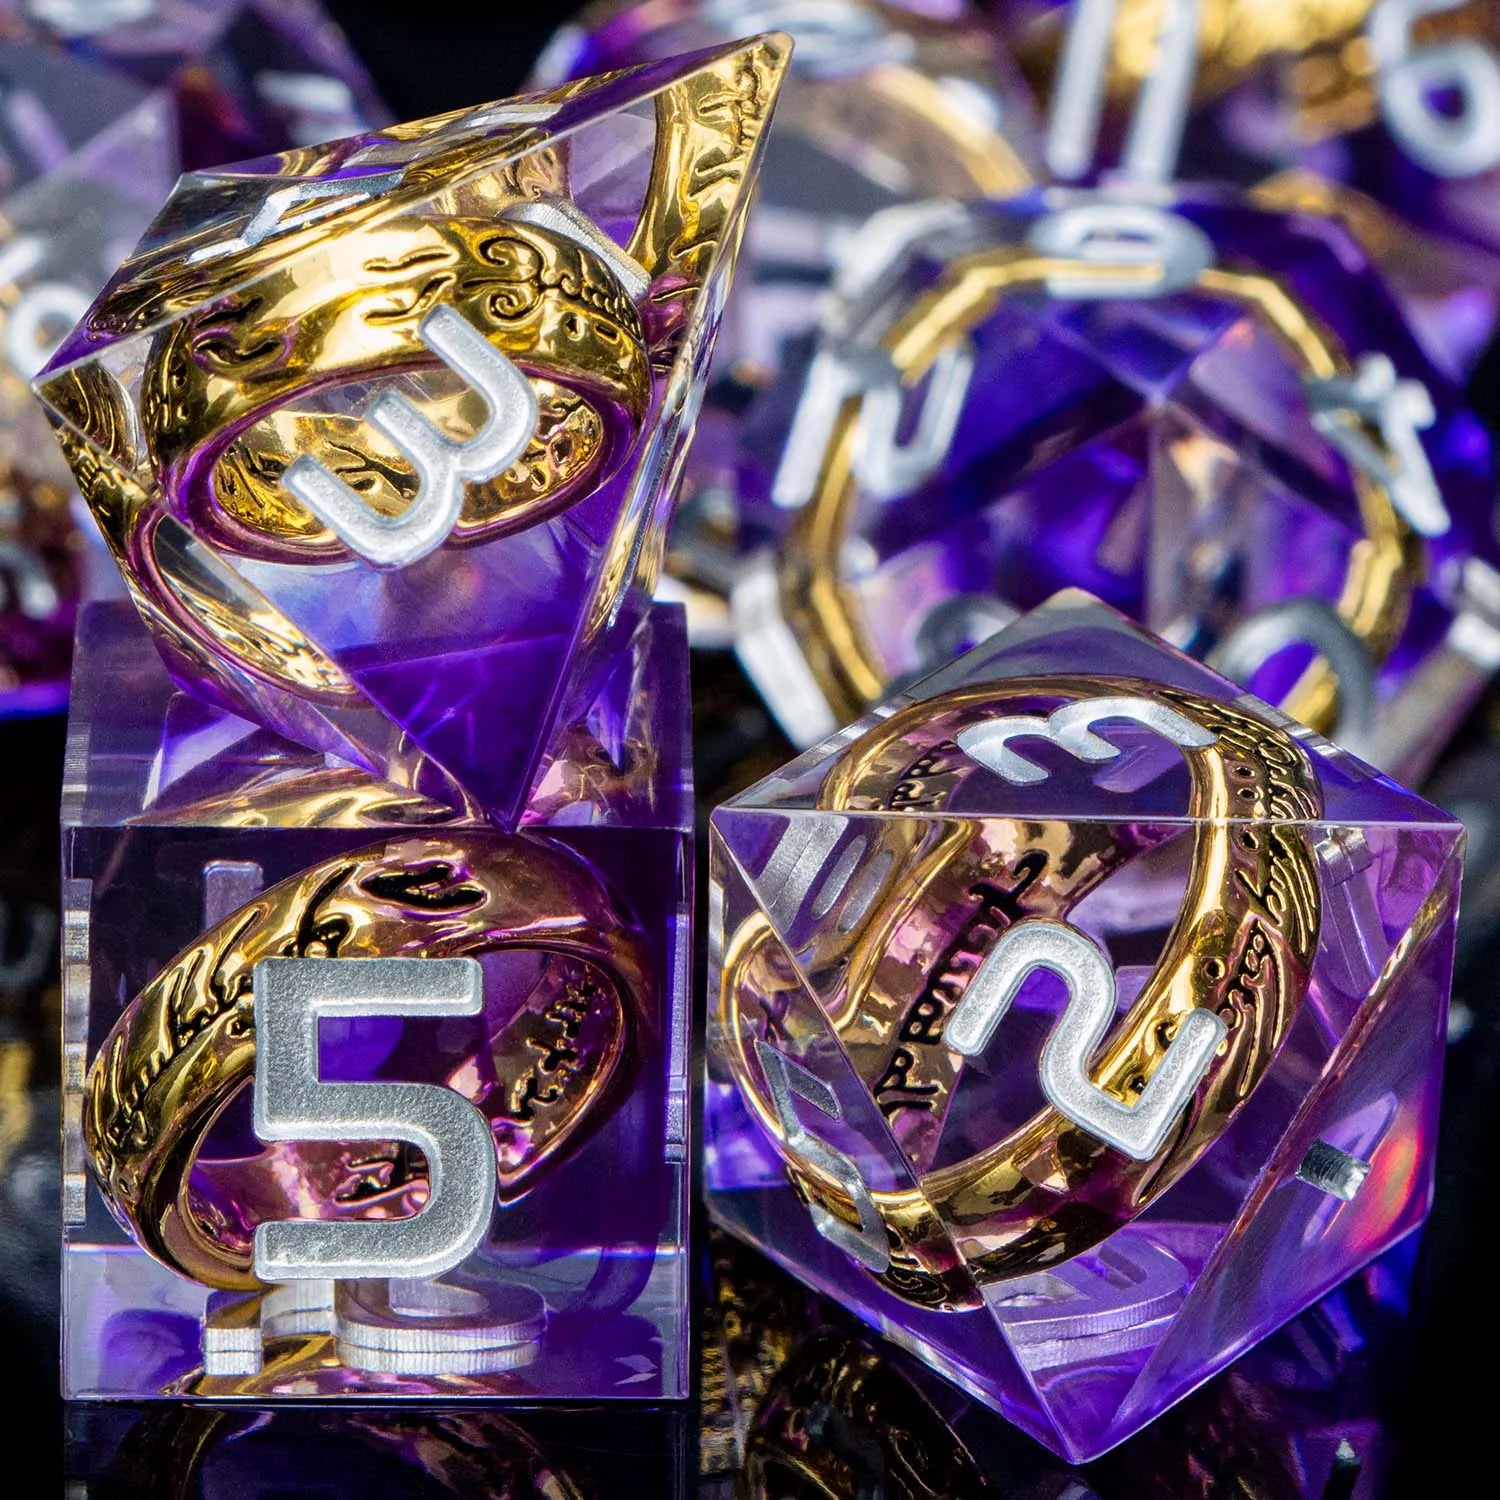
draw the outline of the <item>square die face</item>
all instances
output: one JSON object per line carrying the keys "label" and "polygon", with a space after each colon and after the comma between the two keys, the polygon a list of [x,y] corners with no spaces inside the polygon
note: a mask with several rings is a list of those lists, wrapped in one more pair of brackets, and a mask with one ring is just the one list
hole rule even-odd
{"label": "square die face", "polygon": [[1061,1453],[1084,1459],[1111,1446],[1420,1222],[1428,1199],[1462,832],[1453,821],[1104,609],[1072,595],[1052,603],[714,814],[706,1189],[714,1216],[918,1352]]}
{"label": "square die face", "polygon": [[181,685],[314,748],[412,784],[455,806],[471,802],[513,826],[560,712],[596,683],[643,609],[657,570],[684,440],[691,427],[786,49],[771,37],[656,67],[183,178],[160,218],[38,383],[79,483]]}
{"label": "square die face", "polygon": [[[76,767],[64,810],[66,1128],[64,1386],[71,1397],[338,1395],[600,1398],[683,1395],[687,1373],[687,966],[691,872],[683,727],[632,750],[653,766],[654,786],[602,785],[603,738],[587,757],[556,756],[553,800],[523,832],[501,831],[322,759],[174,694],[145,635],[118,605],[86,616],[71,730]],[[663,614],[636,684],[682,669],[680,622]],[[610,718],[581,719],[570,746]]]}

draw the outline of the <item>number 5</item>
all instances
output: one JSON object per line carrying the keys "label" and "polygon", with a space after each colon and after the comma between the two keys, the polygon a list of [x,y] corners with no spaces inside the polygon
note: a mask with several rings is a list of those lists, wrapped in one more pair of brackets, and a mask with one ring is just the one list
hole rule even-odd
{"label": "number 5", "polygon": [[334,959],[288,958],[261,960],[252,974],[257,1038],[253,1102],[255,1134],[263,1141],[352,1141],[396,1138],[418,1146],[428,1160],[429,1200],[417,1214],[403,1220],[362,1222],[280,1221],[257,1225],[253,1250],[254,1275],[266,1282],[306,1279],[431,1278],[466,1260],[486,1233],[496,1198],[497,1164],[488,1124],[478,1108],[445,1087],[413,1083],[322,1083],[318,1076],[318,1023],[322,1016],[474,1015],[482,1008],[482,969],[474,959]]}

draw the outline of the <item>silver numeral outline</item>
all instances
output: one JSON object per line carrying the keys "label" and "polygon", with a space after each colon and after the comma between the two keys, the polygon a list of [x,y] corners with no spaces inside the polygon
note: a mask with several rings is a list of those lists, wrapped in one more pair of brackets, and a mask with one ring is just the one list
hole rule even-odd
{"label": "silver numeral outline", "polygon": [[432,1084],[392,1082],[323,1083],[318,1077],[318,1029],[320,1017],[452,1016],[478,1014],[483,1002],[482,969],[473,958],[433,959],[388,958],[370,959],[275,958],[259,961],[253,973],[256,1048],[253,1105],[254,1130],[262,1141],[352,1141],[393,1138],[419,1146],[428,1162],[429,1198],[421,1210],[409,1218],[384,1221],[340,1222],[289,1220],[266,1222],[255,1227],[253,1269],[260,1280],[426,1278],[440,1275],[463,1262],[483,1240],[495,1206],[498,1174],[494,1146],[486,1118],[473,1104],[451,1090]]}
{"label": "silver numeral outline", "polygon": [[[1080,262],[1080,272],[1059,271],[1048,277],[1046,290],[1055,297],[1074,300],[1158,297],[1190,287],[1214,261],[1214,248],[1202,230],[1181,216],[1137,195],[1157,193],[1174,178],[1195,81],[1201,0],[1166,0],[1156,37],[1153,67],[1144,81],[1129,127],[1119,171],[1112,175],[1109,188],[1087,200],[1058,207],[1035,222],[1029,241],[1042,255]],[[1076,0],[1059,66],[1045,150],[1048,167],[1061,182],[1075,182],[1094,170],[1118,0]],[[1091,266],[1143,272],[1139,277],[1121,278],[1088,274]]]}
{"label": "silver numeral outline", "polygon": [[467,484],[489,481],[522,456],[539,420],[536,394],[520,369],[457,310],[443,305],[426,314],[418,328],[422,342],[482,396],[491,412],[484,426],[466,441],[449,437],[401,393],[384,392],[367,408],[366,421],[400,448],[418,473],[418,491],[408,508],[396,518],[381,515],[319,460],[303,454],[289,466],[282,481],[289,493],[329,527],[352,550],[378,567],[397,568],[412,565],[441,546],[459,520]]}
{"label": "silver numeral outline", "polygon": [[[1157,36],[1152,70],[1144,83],[1126,140],[1121,175],[1135,183],[1164,184],[1174,177],[1191,98],[1197,62],[1200,0],[1166,0]],[[1103,106],[1117,0],[1076,0],[1057,76],[1045,152],[1048,167],[1059,180],[1076,181],[1093,169]]]}
{"label": "silver numeral outline", "polygon": [[944,1030],[946,1044],[965,1058],[981,1057],[1025,980],[1040,969],[1055,973],[1068,987],[1068,1003],[1044,1045],[1039,1066],[1040,1083],[1048,1101],[1074,1124],[1135,1160],[1148,1161],[1160,1150],[1202,1080],[1228,1031],[1223,1019],[1200,1006],[1181,1017],[1177,1031],[1135,1103],[1126,1104],[1100,1088],[1089,1075],[1089,1061],[1115,1019],[1116,977],[1107,957],[1087,935],[1065,923],[1037,918],[1020,920],[1003,934],[976,972]]}
{"label": "silver numeral outline", "polygon": [[856,1162],[810,1132],[799,1117],[796,1100],[800,1099],[834,1122],[841,1120],[843,1114],[834,1091],[820,1078],[759,1038],[754,1044],[787,1150],[830,1179],[849,1196],[859,1217],[859,1227],[851,1226],[818,1203],[808,1203],[815,1229],[823,1238],[860,1261],[875,1274],[887,1272],[890,1262],[889,1239],[882,1219]]}
{"label": "silver numeral outline", "polygon": [[[1369,37],[1375,60],[1378,93],[1385,122],[1406,153],[1433,174],[1450,178],[1470,177],[1500,167],[1500,56],[1477,40],[1458,37],[1417,50],[1412,47],[1414,23],[1423,16],[1457,9],[1466,0],[1378,0],[1370,15]],[[1456,89],[1465,103],[1460,115],[1450,118],[1429,106],[1430,94],[1444,87]]]}
{"label": "silver numeral outline", "polygon": [[1126,719],[1146,727],[1181,748],[1205,748],[1215,743],[1217,736],[1168,706],[1140,696],[1121,695],[1079,700],[1065,705],[1048,715],[1012,715],[981,720],[960,730],[955,738],[960,748],[975,762],[1016,785],[1031,785],[1046,780],[1050,773],[1010,748],[1010,741],[1022,738],[1039,739],[1055,745],[1086,763],[1097,764],[1117,758],[1121,751],[1092,730],[1094,725],[1108,719]]}

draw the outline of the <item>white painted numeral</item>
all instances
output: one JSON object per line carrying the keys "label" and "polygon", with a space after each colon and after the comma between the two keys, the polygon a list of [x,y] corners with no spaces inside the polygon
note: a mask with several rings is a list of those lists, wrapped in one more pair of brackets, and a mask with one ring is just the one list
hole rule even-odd
{"label": "white painted numeral", "polygon": [[1110,761],[1120,755],[1119,749],[1093,731],[1094,725],[1107,719],[1124,718],[1150,729],[1181,748],[1204,748],[1214,743],[1216,736],[1169,707],[1142,697],[1124,695],[1081,700],[1061,707],[1045,718],[1038,715],[1019,715],[991,718],[966,727],[955,736],[960,747],[974,761],[1015,784],[1028,785],[1044,781],[1050,773],[1010,748],[1010,741],[1024,738],[1045,740],[1090,764]]}
{"label": "white painted numeral", "polygon": [[[1166,0],[1158,33],[1153,67],[1144,84],[1130,127],[1122,163],[1122,175],[1136,183],[1165,183],[1173,180],[1192,93],[1197,58],[1200,0]],[[1076,0],[1055,88],[1046,149],[1047,164],[1055,177],[1075,182],[1093,169],[1107,79],[1117,0]]]}
{"label": "white painted numeral", "polygon": [[[1366,354],[1351,375],[1306,380],[1305,387],[1312,422],[1351,463],[1387,490],[1395,507],[1416,531],[1425,536],[1443,535],[1452,523],[1418,433],[1432,426],[1437,416],[1430,392],[1420,380],[1398,378],[1392,360],[1383,354]],[[1390,456],[1373,443],[1360,425],[1367,422],[1378,427]]]}
{"label": "white painted numeral", "polygon": [[817,1203],[808,1205],[817,1233],[877,1274],[885,1273],[890,1263],[889,1238],[857,1164],[851,1158],[814,1136],[801,1121],[795,1103],[799,1098],[833,1121],[843,1118],[836,1095],[821,1079],[764,1042],[757,1040],[756,1049],[788,1151],[829,1177],[850,1197],[861,1221],[856,1229]]}
{"label": "white painted numeral", "polygon": [[1027,977],[1042,969],[1062,977],[1068,989],[1068,1003],[1043,1049],[1039,1071],[1043,1091],[1053,1106],[1082,1129],[1135,1160],[1147,1161],[1159,1151],[1208,1069],[1228,1029],[1220,1016],[1199,1007],[1182,1016],[1175,1036],[1134,1104],[1126,1104],[1100,1088],[1088,1074],[1089,1062],[1115,1017],[1116,978],[1106,956],[1088,936],[1066,924],[1045,919],[1024,919],[1007,930],[984,960],[946,1026],[945,1042],[965,1057],[980,1057]]}
{"label": "white painted numeral", "polygon": [[283,477],[286,489],[338,535],[354,551],[378,567],[407,567],[439,548],[459,519],[467,483],[483,483],[502,473],[521,456],[537,425],[538,409],[535,394],[523,372],[457,311],[444,305],[428,313],[420,325],[421,340],[485,399],[491,415],[482,429],[464,442],[448,436],[402,394],[389,391],[376,398],[366,413],[367,422],[402,449],[418,473],[418,490],[409,507],[396,518],[382,515],[317,459],[305,454],[292,463]]}
{"label": "white painted numeral", "polygon": [[[1421,17],[1458,8],[1466,0],[1378,0],[1371,14],[1369,35],[1376,64],[1379,95],[1386,123],[1406,152],[1433,173],[1450,178],[1470,177],[1500,166],[1500,56],[1477,40],[1459,37],[1416,51],[1413,47],[1412,26]],[[1451,116],[1434,106],[1433,96],[1451,91],[1462,100],[1462,108]]]}
{"label": "white painted numeral", "polygon": [[[1214,261],[1213,246],[1201,229],[1179,215],[1153,205],[1101,199],[1060,208],[1035,221],[1030,237],[1031,246],[1045,256],[1079,262],[1080,270],[1056,270],[1045,280],[1048,293],[1061,299],[1088,300],[1158,297],[1189,288]],[[1089,268],[1151,271],[1155,274],[1128,279],[1099,276]]]}
{"label": "white painted numeral", "polygon": [[359,1141],[396,1139],[419,1146],[427,1160],[429,1196],[421,1211],[406,1219],[361,1222],[277,1221],[257,1225],[253,1250],[254,1275],[267,1282],[307,1279],[428,1278],[449,1271],[471,1255],[487,1231],[496,1200],[497,1164],[486,1117],[464,1097],[437,1085],[399,1082],[323,1083],[318,1077],[318,1033],[320,1017],[452,1016],[477,1014],[482,1006],[482,970],[474,959],[336,959],[286,958],[261,960],[253,974],[256,1050],[253,1110],[255,1132],[262,1141]]}

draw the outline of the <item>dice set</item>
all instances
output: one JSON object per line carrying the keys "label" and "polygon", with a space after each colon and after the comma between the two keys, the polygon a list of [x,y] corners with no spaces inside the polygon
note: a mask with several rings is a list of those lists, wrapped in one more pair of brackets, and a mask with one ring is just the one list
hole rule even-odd
{"label": "dice set", "polygon": [[[128,596],[79,611],[63,806],[64,1389],[70,1397],[679,1399],[690,1387],[695,1055],[704,1055],[701,1188],[713,1222],[904,1350],[889,1369],[863,1332],[796,1350],[801,1292],[771,1304],[783,1374],[727,1339],[718,1352],[728,1411],[702,1442],[755,1493],[990,1493],[997,1476],[950,1429],[977,1402],[1076,1463],[1113,1449],[1371,1264],[1406,1255],[1429,1206],[1465,830],[1415,793],[1500,666],[1500,564],[1491,437],[1462,386],[1490,329],[1490,282],[1455,251],[1425,284],[1345,192],[1371,193],[1449,244],[1487,177],[1488,50],[1442,17],[1487,7],[1379,0],[1360,108],[1295,113],[1275,69],[1354,32],[1258,34],[1231,57],[1213,50],[1236,6],[1053,5],[953,0],[648,0],[590,6],[552,41],[525,95],[381,130],[339,127],[375,102],[309,10],[213,0],[125,15],[38,0],[0,9],[0,50],[102,75],[211,150],[252,156],[140,191],[155,219],[80,237],[100,263],[85,307],[0,297],[0,326],[68,464],[34,488],[86,508]],[[695,1007],[689,639],[741,664],[801,755],[716,807],[709,832],[706,998]],[[508,1414],[341,1430],[354,1470],[401,1469],[436,1451],[448,1482],[581,1491]],[[228,1467],[255,1462],[269,1430],[227,1421],[202,1436]],[[60,563],[10,591],[50,589],[64,658],[79,592]],[[1404,149],[1444,211],[1365,162]],[[878,1412],[901,1407],[941,1464],[925,1473]],[[58,183],[122,134],[85,121]],[[1004,36],[1051,114],[1044,137]],[[121,1450],[156,1462],[149,1420]],[[1331,1485],[1343,1450],[1308,1441]]]}

